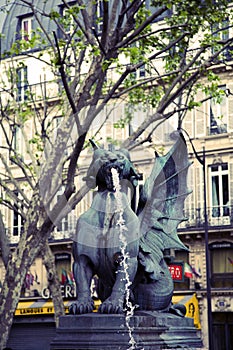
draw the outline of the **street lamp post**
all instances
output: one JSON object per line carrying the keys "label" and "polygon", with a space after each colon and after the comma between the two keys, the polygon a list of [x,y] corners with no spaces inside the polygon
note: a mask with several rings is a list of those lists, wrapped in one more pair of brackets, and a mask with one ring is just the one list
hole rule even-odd
{"label": "street lamp post", "polygon": [[201,158],[198,154],[193,144],[191,139],[189,138],[192,147],[196,158],[198,161],[202,166],[203,172],[204,190],[204,230],[205,236],[204,234],[205,244],[205,249],[206,271],[206,288],[207,308],[208,330],[208,338],[209,350],[213,350],[212,324],[212,317],[211,296],[211,289],[210,276],[211,278],[210,269],[210,261],[209,248],[208,227],[207,202],[206,176],[206,158],[205,147],[203,147],[203,157]]}
{"label": "street lamp post", "polygon": [[205,249],[206,271],[206,287],[207,309],[208,331],[208,342],[209,346],[208,350],[213,350],[212,324],[212,318],[211,295],[211,289],[210,276],[211,278],[210,269],[210,260],[209,249],[208,226],[207,203],[206,175],[206,158],[205,147],[203,147],[203,157],[201,158],[197,152],[192,141],[187,132],[183,129],[182,129],[187,135],[189,139],[191,145],[196,158],[201,165],[202,165],[203,172],[204,190],[203,188],[204,194],[204,230],[205,236],[204,234],[205,244]]}
{"label": "street lamp post", "polygon": [[206,180],[206,162],[205,149],[203,146],[203,158],[197,157],[198,161],[202,164],[203,170],[204,192],[204,218],[205,244],[205,248],[206,270],[206,287],[207,303],[208,325],[208,336],[209,350],[213,350],[213,346],[212,327],[212,315],[211,298],[210,269],[210,260],[209,249],[208,228],[208,224],[207,205],[207,201]]}

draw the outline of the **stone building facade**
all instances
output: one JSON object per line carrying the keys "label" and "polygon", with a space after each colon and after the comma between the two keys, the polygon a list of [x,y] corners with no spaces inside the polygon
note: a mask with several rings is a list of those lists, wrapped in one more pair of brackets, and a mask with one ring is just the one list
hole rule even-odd
{"label": "stone building facade", "polygon": [[[188,220],[181,224],[179,230],[179,235],[184,244],[189,248],[189,252],[169,252],[173,258],[172,263],[182,263],[184,276],[182,280],[175,282],[174,301],[183,299],[187,306],[187,316],[196,317],[195,323],[205,346],[208,349],[208,327],[212,328],[214,350],[232,349],[233,339],[233,78],[233,60],[229,60],[228,66],[216,66],[216,71],[221,78],[221,87],[225,93],[221,103],[217,104],[214,100],[208,101],[187,115],[183,126],[187,133],[186,137],[188,146],[190,159],[193,163],[189,170],[188,185],[192,193],[188,197],[185,204],[185,215]],[[40,257],[38,257],[28,272],[22,292],[22,298],[16,311],[15,326],[12,337],[23,332],[20,326],[23,322],[30,323],[30,316],[38,330],[43,322],[48,322],[48,336],[53,332],[50,327],[53,308],[47,286],[47,276]],[[50,240],[50,245],[55,257],[58,272],[64,297],[64,302],[67,307],[75,295],[75,287],[72,274],[72,239],[78,215],[89,207],[93,194],[90,192],[75,210],[66,216],[56,228]],[[27,84],[18,84],[18,102],[23,101],[29,88],[34,92],[39,106],[41,95],[41,87],[46,90],[48,100],[55,104],[59,85],[54,82],[52,74],[44,68],[42,64],[34,72],[35,62],[31,56],[19,73],[19,78],[23,82],[27,80]],[[144,174],[144,179],[150,171],[154,157],[154,150],[168,149],[172,145],[169,135],[176,127],[176,120],[160,126],[151,142],[132,154],[132,159],[139,172]],[[24,13],[24,7],[12,7],[8,15],[2,18],[2,32],[6,35],[8,44],[12,43],[13,34],[18,25],[24,26],[29,35],[34,23],[30,13]],[[101,132],[101,137],[104,141],[110,133],[113,139],[123,140],[129,135],[130,127],[123,129],[113,129],[112,125],[124,111],[124,105],[121,103],[113,108],[112,116]],[[21,218],[15,213],[3,208],[4,221],[13,249],[19,241],[22,225]],[[131,127],[136,126],[148,111],[137,109]],[[91,153],[87,153],[83,160],[83,171],[80,178],[84,175],[91,157]],[[16,140],[17,146],[22,153],[26,152],[20,132]],[[0,257],[0,281],[3,281],[5,272],[2,261]],[[184,275],[187,265],[191,270],[188,278]],[[35,328],[27,336],[33,341]],[[2,66],[10,62],[10,58],[2,60]],[[59,0],[51,0],[51,6],[55,6]],[[108,113],[112,106],[106,106],[104,113]],[[205,166],[198,161],[198,157],[205,160]],[[209,254],[209,266],[206,265],[207,254]],[[4,93],[2,89],[1,97],[4,101]],[[29,120],[28,125],[29,131],[32,126]],[[211,320],[208,315],[208,308],[211,315]],[[207,307],[210,301],[211,309]],[[93,127],[92,133],[98,126]],[[204,96],[199,96],[200,101]],[[18,55],[15,60],[19,59]]]}

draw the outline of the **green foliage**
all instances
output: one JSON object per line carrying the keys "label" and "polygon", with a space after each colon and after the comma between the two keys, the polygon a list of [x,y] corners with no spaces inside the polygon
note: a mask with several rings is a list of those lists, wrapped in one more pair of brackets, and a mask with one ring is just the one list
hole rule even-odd
{"label": "green foliage", "polygon": [[[159,89],[157,83],[152,86],[148,84],[138,87],[137,72],[131,74],[125,81],[125,86],[129,90],[129,98],[130,104],[135,104],[140,103],[145,104],[149,104],[154,108],[158,106],[164,94],[177,78],[178,74],[184,71],[180,79],[180,83],[188,81],[192,74],[190,70],[185,69],[190,63],[193,69],[199,69],[201,75],[206,76],[209,82],[208,87],[203,87],[193,86],[193,91],[189,91],[190,85],[186,85],[187,91],[190,95],[190,99],[187,102],[187,108],[192,109],[199,106],[201,102],[196,102],[194,97],[199,88],[212,96],[219,93],[218,87],[219,81],[217,76],[210,70],[202,69],[202,64],[204,64],[206,57],[206,53],[215,52],[222,47],[222,43],[219,43],[219,39],[227,33],[227,26],[224,31],[219,31],[218,35],[213,36],[213,26],[224,21],[229,17],[230,13],[227,9],[228,1],[222,1],[218,3],[210,1],[182,1],[174,0],[172,1],[153,1],[150,3],[156,7],[165,5],[175,13],[164,18],[164,31],[161,25],[161,29],[155,32],[147,29],[148,36],[138,40],[137,44],[132,47],[128,48],[128,54],[130,61],[134,64],[145,61],[147,69],[150,65],[152,74],[156,64],[145,58],[149,51],[149,48],[154,47],[155,50],[164,50],[163,59],[165,72],[164,76],[158,77],[160,81]],[[197,52],[203,49],[203,51],[193,62],[193,59]],[[182,93],[185,97],[186,92],[184,87]],[[170,44],[170,50],[166,49]],[[175,92],[175,90],[171,90],[171,93]]]}
{"label": "green foliage", "polygon": [[61,17],[59,13],[53,9],[52,8],[49,15],[51,20],[58,19]]}
{"label": "green foliage", "polygon": [[121,143],[121,141],[119,140],[114,139],[111,137],[107,136],[106,138],[106,142],[109,144],[116,146],[118,146],[119,147]]}
{"label": "green foliage", "polygon": [[26,103],[21,104],[20,107],[19,111],[18,112],[18,116],[20,124],[24,124],[27,120],[30,120],[31,116],[31,109],[28,105],[28,103],[24,102]]}
{"label": "green foliage", "polygon": [[35,146],[36,146],[36,150],[40,152],[40,154],[36,153],[38,157],[39,158],[44,149],[43,142],[41,136],[41,135],[36,134],[29,140],[29,144],[31,144]]}
{"label": "green foliage", "polygon": [[128,125],[132,118],[133,117],[128,115],[125,117],[121,118],[116,122],[115,122],[113,126],[114,126],[115,129],[122,129],[127,125]]}
{"label": "green foliage", "polygon": [[[142,113],[152,109],[166,119],[170,113],[180,113],[177,100],[185,101],[181,109],[190,110],[200,106],[201,102],[197,100],[196,93],[200,91],[204,92],[207,98],[212,98],[220,104],[225,93],[223,89],[219,89],[220,80],[211,67],[220,61],[224,63],[224,54],[217,52],[224,46],[224,40],[227,36],[227,26],[222,30],[227,18],[232,26],[232,13],[227,8],[228,1],[196,0],[151,0],[150,4],[152,11],[163,8],[159,18],[154,18],[154,23],[147,23],[151,13],[145,6],[149,2],[136,0],[113,1],[118,7],[115,13],[105,19],[106,11],[97,19],[96,10],[97,0],[87,1],[60,1],[63,5],[59,10],[53,9],[43,15],[43,5],[48,1],[17,1],[12,3],[26,6],[31,4],[25,13],[35,10],[39,20],[27,41],[23,39],[24,33],[16,33],[19,39],[14,42],[11,48],[2,58],[7,58],[10,68],[4,74],[1,84],[4,94],[1,117],[11,133],[11,137],[7,140],[15,166],[18,162],[21,177],[23,169],[29,184],[31,180],[36,185],[39,176],[37,170],[46,139],[49,145],[48,160],[44,165],[47,171],[46,185],[55,187],[58,167],[62,167],[62,175],[65,185],[68,177],[64,170],[69,161],[72,169],[76,167],[78,160],[72,156],[70,151],[75,140],[68,140],[68,156],[67,145],[62,136],[67,132],[70,137],[68,125],[77,124],[80,134],[85,133],[90,125],[96,123],[91,120],[92,115],[96,115],[99,108],[119,96],[128,103],[121,118],[113,125],[117,129],[127,127],[140,106]],[[16,99],[20,83],[16,68],[23,68],[27,57],[37,56],[45,73],[38,73],[36,63],[34,69],[32,83],[41,75],[48,75],[56,85],[54,90],[58,96],[49,97],[43,89],[43,76],[40,85],[41,89],[37,96],[27,87],[23,100]],[[36,233],[38,243],[39,227],[46,227],[46,234],[50,232],[50,227],[43,225],[45,217],[42,204],[37,202],[31,212],[32,218],[28,216],[31,232]],[[12,146],[17,127],[21,128],[27,142],[25,156],[32,159],[23,164],[23,160]],[[57,127],[54,122],[54,118],[64,117],[66,123],[64,129],[60,126],[57,147],[53,147],[54,133]],[[58,28],[55,32],[46,31],[46,27],[40,26],[40,19],[46,16],[46,22],[50,21],[51,28]],[[34,131],[27,136],[29,118],[33,123]],[[105,140],[118,146],[119,142],[108,136]],[[102,23],[108,28],[102,35],[99,30]],[[127,146],[131,146],[140,134],[133,136]],[[67,163],[55,154],[67,155]],[[32,222],[35,214],[39,216],[38,222]],[[197,82],[203,76],[206,85]],[[155,122],[151,115],[147,123]],[[72,183],[76,172],[67,182]],[[64,5],[65,12],[61,15],[60,10]],[[89,146],[89,141],[85,141],[83,147]],[[102,0],[102,4],[106,5],[109,0]],[[139,11],[133,12],[138,3]],[[28,240],[28,250],[32,243]],[[96,134],[97,144],[100,137]],[[163,147],[159,151],[164,152]]]}
{"label": "green foliage", "polygon": [[[22,51],[26,53],[38,47],[43,49],[38,55],[38,59],[43,59],[43,53],[45,49],[51,55],[48,63],[52,68],[55,75],[60,77],[60,69],[62,65],[68,86],[73,87],[73,79],[70,77],[83,68],[86,73],[93,63],[98,61],[106,77],[101,86],[102,96],[106,96],[114,85],[115,81],[110,77],[109,70],[119,77],[125,74],[127,64],[129,73],[119,87],[119,91],[126,91],[130,108],[139,104],[145,108],[151,107],[155,109],[159,106],[165,95],[167,101],[177,98],[176,91],[183,84],[183,88],[179,95],[188,96],[186,106],[189,110],[199,106],[200,102],[196,101],[195,94],[199,89],[212,96],[218,95],[218,78],[211,70],[207,70],[204,64],[206,57],[211,52],[215,52],[220,49],[222,44],[219,40],[227,33],[227,27],[221,32],[221,25],[215,25],[226,21],[226,17],[231,22],[231,12],[227,8],[228,1],[194,0],[186,1],[174,0],[157,1],[153,0],[150,3],[152,14],[155,9],[164,8],[160,16],[164,16],[163,21],[158,21],[159,25],[153,23],[143,26],[148,19],[151,13],[143,2],[134,16],[134,29],[138,30],[143,25],[138,35],[130,37],[133,30],[128,33],[129,41],[115,49],[113,38],[116,27],[108,40],[105,48],[100,34],[97,38],[96,31],[103,20],[104,15],[96,19],[96,13],[90,10],[88,19],[90,23],[89,33],[84,31],[85,23],[83,12],[89,4],[65,6],[63,14],[52,8],[47,16],[59,27],[59,36],[56,32],[58,47],[52,48],[51,43],[55,41],[51,33],[45,33],[39,28],[32,32],[29,40],[16,40],[8,54],[13,55],[19,55]],[[199,76],[206,76],[208,81],[207,86],[194,85],[191,78],[193,69],[199,70]],[[113,126],[117,128],[124,127],[131,119],[129,112],[126,108],[125,115]],[[88,89],[90,97],[94,97],[99,85],[98,79]],[[19,116],[25,123],[28,114],[26,105],[19,111]],[[85,76],[79,73],[75,92],[85,81]],[[65,89],[61,89],[61,100],[67,101]],[[33,97],[28,90],[27,102],[32,101]],[[198,50],[202,50],[201,54],[193,61],[195,55]],[[67,111],[62,107],[61,116]],[[91,5],[96,6],[98,1],[93,1]],[[120,34],[123,28],[117,28]],[[76,62],[80,62],[80,66],[75,66]],[[173,88],[169,92],[169,88],[175,84]],[[185,69],[189,64],[191,69]],[[212,35],[214,29],[216,34]],[[191,83],[187,82],[191,79]]]}
{"label": "green foliage", "polygon": [[195,108],[196,107],[200,107],[201,106],[201,102],[197,102],[192,99],[191,98],[188,104],[188,110],[191,110]]}
{"label": "green foliage", "polygon": [[[135,19],[135,27],[137,28],[143,24],[151,13],[150,12],[145,6],[141,6],[136,14]],[[144,34],[149,32],[151,27],[149,25],[148,28],[147,26],[143,32],[143,34]]]}

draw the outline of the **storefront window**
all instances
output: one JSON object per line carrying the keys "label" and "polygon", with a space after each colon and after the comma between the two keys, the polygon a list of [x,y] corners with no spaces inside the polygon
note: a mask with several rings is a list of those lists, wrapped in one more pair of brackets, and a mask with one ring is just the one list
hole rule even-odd
{"label": "storefront window", "polygon": [[[190,278],[189,278],[185,276],[182,282],[174,282],[174,290],[188,290],[190,287]],[[188,252],[184,251],[176,251],[175,254],[175,261],[178,262],[182,262],[185,266],[185,263],[188,263]]]}
{"label": "storefront window", "polygon": [[233,244],[229,242],[217,242],[210,245],[211,266],[212,268],[211,283],[212,287],[217,288],[233,288]]}
{"label": "storefront window", "polygon": [[60,285],[65,285],[69,284],[72,285],[74,281],[73,282],[73,277],[71,265],[71,255],[68,253],[57,253],[59,254],[55,254],[55,259],[56,267],[60,283],[62,284]]}
{"label": "storefront window", "polygon": [[213,350],[233,350],[233,313],[225,312],[217,312],[213,313]]}

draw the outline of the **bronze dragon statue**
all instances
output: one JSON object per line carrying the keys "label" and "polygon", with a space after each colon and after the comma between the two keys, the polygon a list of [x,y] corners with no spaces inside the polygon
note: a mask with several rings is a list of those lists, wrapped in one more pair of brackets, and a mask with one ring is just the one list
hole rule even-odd
{"label": "bronze dragon statue", "polygon": [[[110,151],[100,148],[91,140],[95,152],[85,180],[90,189],[98,188],[90,208],[78,219],[75,239],[73,245],[73,254],[74,260],[73,269],[77,291],[77,300],[70,306],[70,314],[80,314],[92,312],[94,308],[94,304],[90,290],[91,282],[94,275],[98,275],[98,295],[102,303],[99,308],[99,313],[124,313],[126,306],[126,295],[127,287],[130,291],[130,300],[140,310],[152,310],[167,311],[171,310],[171,302],[174,286],[164,255],[164,251],[169,248],[180,249],[187,249],[177,237],[177,227],[184,219],[183,214],[184,200],[188,194],[187,185],[187,172],[190,164],[188,160],[187,147],[182,133],[177,131],[175,144],[165,156],[159,156],[155,153],[155,161],[150,176],[147,178],[140,194],[136,213],[132,210],[128,192],[133,193],[137,185],[139,175],[131,162],[129,152],[124,149]],[[120,186],[120,204],[114,180],[116,173]],[[122,262],[125,257],[127,270]],[[124,244],[124,255],[122,248]]]}

